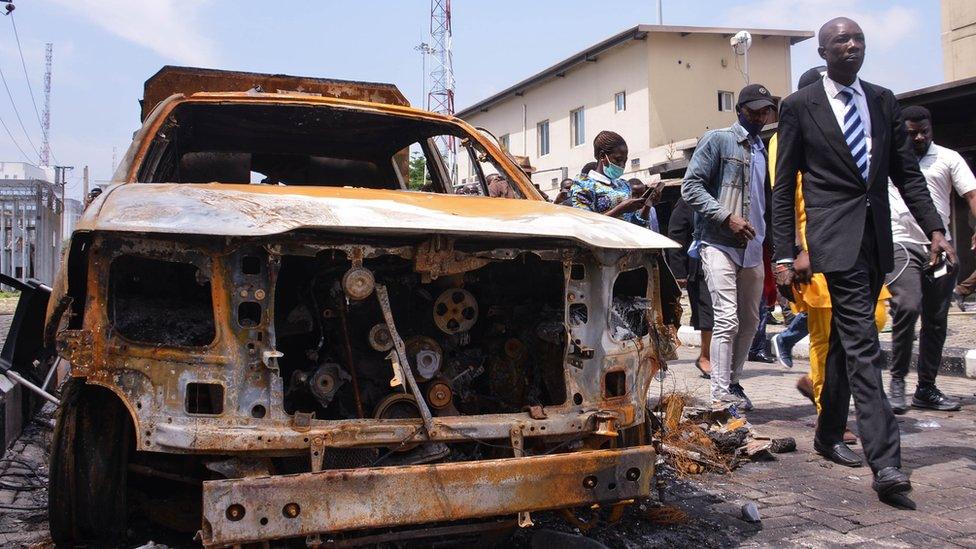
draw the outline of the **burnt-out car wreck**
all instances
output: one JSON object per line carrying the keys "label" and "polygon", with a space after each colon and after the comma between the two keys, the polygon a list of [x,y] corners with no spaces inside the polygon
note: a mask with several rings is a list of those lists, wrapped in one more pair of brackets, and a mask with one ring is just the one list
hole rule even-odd
{"label": "burnt-out car wreck", "polygon": [[[646,404],[649,385],[672,351],[677,288],[661,257],[670,240],[619,220],[546,203],[496,143],[462,121],[410,108],[393,86],[166,68],[147,83],[143,122],[110,187],[89,206],[70,241],[49,301],[45,338],[71,367],[57,421],[51,466],[50,519],[55,541],[82,542],[122,537],[133,512],[194,533],[209,547],[298,537],[309,544],[405,538],[420,527],[434,534],[449,523],[472,528],[503,516],[528,526],[533,511],[635,501],[650,494],[655,454],[648,435]],[[455,195],[434,138],[450,136],[470,159],[484,195],[486,173],[503,173],[519,200]],[[411,192],[405,159],[411,149],[426,157],[428,179],[423,192]]]}

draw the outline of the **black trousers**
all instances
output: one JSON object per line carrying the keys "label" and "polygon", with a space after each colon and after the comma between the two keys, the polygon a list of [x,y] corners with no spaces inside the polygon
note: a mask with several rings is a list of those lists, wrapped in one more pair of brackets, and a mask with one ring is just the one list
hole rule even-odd
{"label": "black trousers", "polygon": [[687,291],[691,310],[691,326],[697,330],[704,331],[712,331],[714,326],[714,315],[712,307],[711,298],[706,282],[700,259],[689,258],[688,265]]}
{"label": "black trousers", "polygon": [[912,357],[916,323],[921,315],[921,326],[919,337],[918,386],[923,387],[934,387],[947,333],[947,318],[955,276],[952,272],[934,280],[923,272],[929,261],[928,246],[907,243],[904,249],[896,243],[894,252],[895,268],[888,286],[892,294],[891,305],[893,323],[892,338],[892,361],[891,372],[893,376],[903,378],[907,375]]}
{"label": "black trousers", "polygon": [[881,372],[885,365],[880,349],[875,321],[875,309],[884,276],[880,269],[873,230],[870,221],[866,227],[859,254],[854,266],[848,271],[825,273],[832,305],[832,318],[824,385],[821,396],[821,411],[815,436],[821,444],[831,445],[842,441],[847,419],[850,402],[853,395],[858,429],[867,462],[874,472],[889,466],[901,467],[899,428],[883,389]]}

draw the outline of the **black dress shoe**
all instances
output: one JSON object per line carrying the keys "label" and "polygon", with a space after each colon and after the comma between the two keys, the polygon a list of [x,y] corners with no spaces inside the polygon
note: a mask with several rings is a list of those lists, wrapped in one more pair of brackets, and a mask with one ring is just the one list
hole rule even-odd
{"label": "black dress shoe", "polygon": [[854,452],[843,442],[839,442],[832,445],[824,445],[815,439],[814,444],[815,451],[829,460],[844,466],[851,467],[861,467],[863,463],[860,457]]}
{"label": "black dress shoe", "polygon": [[879,496],[883,498],[896,494],[902,494],[908,492],[912,489],[909,477],[897,467],[890,466],[882,469],[875,474],[872,486]]}
{"label": "black dress shoe", "polygon": [[959,402],[945,395],[935,387],[931,387],[918,387],[916,390],[912,400],[912,406],[922,408],[944,411],[959,411],[961,407]]}
{"label": "black dress shoe", "polygon": [[760,352],[758,353],[749,353],[748,360],[753,362],[772,363],[776,362],[776,359],[769,356],[764,352]]}
{"label": "black dress shoe", "polygon": [[892,377],[889,386],[888,400],[893,412],[898,415],[904,414],[908,409],[905,394],[905,383],[904,378]]}

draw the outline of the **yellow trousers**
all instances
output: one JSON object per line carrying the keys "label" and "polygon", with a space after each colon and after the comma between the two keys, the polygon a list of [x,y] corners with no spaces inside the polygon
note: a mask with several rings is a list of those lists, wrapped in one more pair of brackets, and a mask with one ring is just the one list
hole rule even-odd
{"label": "yellow trousers", "polygon": [[[830,308],[819,308],[811,307],[807,310],[808,314],[809,348],[810,376],[813,383],[813,390],[818,416],[821,410],[820,397],[824,383],[826,362],[829,345],[830,332],[832,313]],[[880,331],[887,322],[886,300],[879,300],[875,312],[876,327]]]}

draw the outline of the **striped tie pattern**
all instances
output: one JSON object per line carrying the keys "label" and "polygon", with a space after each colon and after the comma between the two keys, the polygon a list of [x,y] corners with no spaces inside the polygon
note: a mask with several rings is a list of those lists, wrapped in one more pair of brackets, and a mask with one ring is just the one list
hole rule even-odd
{"label": "striped tie pattern", "polygon": [[868,153],[864,126],[853,98],[854,92],[851,88],[844,88],[837,94],[845,104],[843,131],[845,139],[850,149],[856,165],[865,181],[868,179]]}

